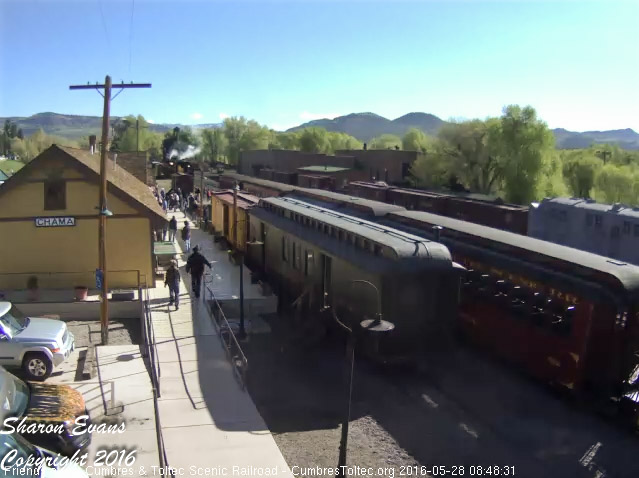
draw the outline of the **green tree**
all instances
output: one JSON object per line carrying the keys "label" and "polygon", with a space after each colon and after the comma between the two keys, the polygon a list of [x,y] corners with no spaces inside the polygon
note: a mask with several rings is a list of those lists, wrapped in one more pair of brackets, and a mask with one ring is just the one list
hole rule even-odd
{"label": "green tree", "polygon": [[221,161],[225,154],[228,146],[228,141],[224,134],[223,130],[219,128],[213,129],[205,129],[201,131],[203,153],[209,160],[214,162]]}
{"label": "green tree", "polygon": [[570,192],[574,197],[585,198],[589,198],[592,189],[595,183],[596,174],[602,168],[602,160],[595,156],[587,150],[579,150],[564,153],[562,171],[564,180]]}
{"label": "green tree", "polygon": [[602,200],[607,203],[613,203],[620,202],[631,205],[637,204],[637,189],[635,186],[637,177],[629,167],[612,164],[609,163],[601,167],[595,181],[598,199]]}
{"label": "green tree", "polygon": [[269,145],[269,149],[300,150],[300,132],[278,132],[272,131],[272,137],[271,142]]}
{"label": "green tree", "polygon": [[402,139],[402,149],[406,151],[416,151],[420,152],[425,153],[432,148],[432,139],[426,135],[423,131],[415,128],[411,128],[404,136]]}
{"label": "green tree", "polygon": [[400,149],[402,145],[402,140],[398,136],[390,134],[383,134],[379,136],[372,139],[370,143],[370,149]]}
{"label": "green tree", "polygon": [[501,185],[503,177],[503,166],[498,157],[498,151],[493,139],[498,138],[499,121],[495,119],[490,119],[485,121],[473,120],[445,125],[439,132],[438,136],[441,142],[436,154],[442,155],[447,159],[451,173],[455,175],[462,184],[473,191],[488,194],[496,192]]}
{"label": "green tree", "polygon": [[114,139],[111,145],[111,150],[124,152],[139,151],[146,151],[154,145],[157,145],[158,138],[158,134],[150,130],[149,124],[142,115],[135,116],[130,115],[119,120],[113,125],[114,131]]}
{"label": "green tree", "polygon": [[523,108],[517,105],[511,105],[504,108],[504,113],[496,124],[488,129],[488,142],[498,155],[503,177],[503,187],[507,201],[519,204],[525,204],[536,198],[538,191],[538,184],[543,171],[545,156],[552,153],[554,146],[554,136],[545,123],[537,118],[536,111],[530,105]]}
{"label": "green tree", "polygon": [[431,149],[429,154],[421,155],[412,165],[410,170],[411,180],[414,186],[425,188],[439,188],[449,184],[452,173],[451,171],[450,158],[448,151],[449,147],[444,141],[436,140],[431,145]]}
{"label": "green tree", "polygon": [[238,164],[241,151],[245,151],[259,149],[267,149],[272,140],[272,134],[269,129],[252,120],[247,121],[245,117],[231,117],[225,119],[223,127],[224,135],[227,140],[227,150],[226,155],[230,164]]}
{"label": "green tree", "polygon": [[337,132],[328,132],[327,135],[330,146],[328,153],[333,154],[339,150],[345,150],[362,149],[363,145],[360,141],[353,137],[345,133]]}
{"label": "green tree", "polygon": [[327,130],[323,128],[314,127],[310,127],[302,130],[299,137],[300,149],[301,151],[315,153],[328,153],[332,151],[332,149]]}

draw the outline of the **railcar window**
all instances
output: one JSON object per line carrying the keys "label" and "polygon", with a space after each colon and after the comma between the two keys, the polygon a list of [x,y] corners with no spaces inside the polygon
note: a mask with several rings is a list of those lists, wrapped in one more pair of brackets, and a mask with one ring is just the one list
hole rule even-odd
{"label": "railcar window", "polygon": [[299,270],[301,267],[301,244],[293,242],[293,268]]}
{"label": "railcar window", "polygon": [[634,236],[639,236],[639,224],[635,224],[634,227]]}
{"label": "railcar window", "polygon": [[381,255],[382,255],[382,247],[380,245],[376,244],[374,244],[374,254],[378,256]]}
{"label": "railcar window", "polygon": [[597,228],[601,228],[603,223],[603,217],[600,215],[596,215],[595,218],[595,227]]}
{"label": "railcar window", "polygon": [[569,335],[571,331],[575,310],[575,306],[569,306],[562,311],[558,311],[553,314],[552,319],[552,328],[555,333],[564,337]]}
{"label": "railcar window", "polygon": [[288,252],[288,248],[287,239],[284,237],[282,237],[282,258],[283,262],[288,262],[288,256],[289,258]]}
{"label": "railcar window", "polygon": [[629,234],[630,232],[630,222],[628,221],[624,221],[623,224],[623,233],[625,234]]}
{"label": "railcar window", "polygon": [[338,233],[338,238],[340,242],[344,240],[344,232],[341,230],[339,230]]}
{"label": "railcar window", "polygon": [[313,272],[314,260],[314,255],[313,251],[305,250],[305,275],[307,276],[312,274]]}
{"label": "railcar window", "polygon": [[329,227],[328,225],[324,225],[323,230],[323,231],[325,234],[329,234]]}
{"label": "railcar window", "polygon": [[591,213],[587,213],[586,216],[586,225],[588,226],[592,226],[593,222],[593,216]]}
{"label": "railcar window", "polygon": [[364,240],[363,243],[363,248],[364,250],[368,250],[369,248],[369,242],[366,240]]}
{"label": "railcar window", "polygon": [[620,230],[619,226],[615,226],[611,228],[611,237],[614,238],[619,238],[620,234]]}

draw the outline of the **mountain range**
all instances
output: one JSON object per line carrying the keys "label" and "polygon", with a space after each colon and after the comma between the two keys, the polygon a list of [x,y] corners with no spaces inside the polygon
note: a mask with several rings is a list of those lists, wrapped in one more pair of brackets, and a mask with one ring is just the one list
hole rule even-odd
{"label": "mountain range", "polygon": [[[351,135],[364,142],[382,134],[391,134],[402,136],[411,128],[417,128],[432,136],[436,135],[439,129],[447,122],[432,114],[415,112],[390,120],[374,113],[354,113],[330,119],[314,120],[292,128],[286,131],[296,131],[308,127],[322,127],[329,131],[341,132]],[[29,117],[16,117],[0,118],[1,123],[8,119],[18,124],[25,135],[29,135],[42,128],[46,133],[74,139],[91,134],[100,135],[102,120],[99,116],[78,116],[47,112],[33,115]],[[572,132],[562,128],[552,129],[556,139],[556,146],[561,149],[585,148],[594,143],[607,143],[616,144],[625,149],[639,150],[639,134],[631,129],[600,131]],[[185,125],[177,124],[149,124],[150,130],[162,133]],[[205,124],[189,125],[192,129],[218,128],[221,124]],[[119,117],[111,117],[112,122]]]}
{"label": "mountain range", "polygon": [[[287,131],[296,131],[308,127],[321,127],[330,131],[343,132],[355,137],[361,141],[368,141],[381,134],[394,134],[401,137],[411,128],[417,128],[432,136],[436,135],[439,129],[447,122],[431,114],[412,112],[393,120],[388,119],[373,113],[366,112],[350,114],[332,119],[314,120],[292,128]],[[552,129],[555,136],[557,149],[570,149],[587,148],[593,143],[614,143],[625,149],[639,150],[639,134],[631,129],[600,131],[572,132],[562,128]]]}
{"label": "mountain range", "polygon": [[[3,124],[7,119],[17,124],[18,127],[22,129],[24,135],[28,136],[41,129],[47,134],[60,136],[71,139],[77,139],[81,137],[93,134],[100,135],[102,126],[102,117],[94,116],[90,116],[68,115],[49,112],[45,112],[26,117],[7,117],[0,118],[0,123]],[[178,124],[157,124],[149,123],[149,128],[153,131],[162,133],[171,130],[176,127],[184,127],[184,125]],[[201,124],[197,125],[189,125],[192,129],[215,128],[220,127],[222,124]],[[111,116],[110,120],[112,124],[117,121],[121,117]]]}

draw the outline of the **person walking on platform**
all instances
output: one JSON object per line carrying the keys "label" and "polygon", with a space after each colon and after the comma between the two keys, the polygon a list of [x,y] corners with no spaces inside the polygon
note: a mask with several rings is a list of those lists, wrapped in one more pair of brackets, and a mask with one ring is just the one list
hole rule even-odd
{"label": "person walking on platform", "polygon": [[200,294],[203,274],[205,265],[211,269],[211,265],[205,257],[199,253],[199,247],[195,246],[193,249],[193,254],[188,258],[185,269],[187,273],[191,273],[192,285],[192,289],[196,298],[200,298]]}
{"label": "person walking on platform", "polygon": [[188,221],[184,221],[184,227],[182,230],[181,235],[182,233],[182,238],[185,244],[186,252],[190,252],[191,232],[190,226]]}
{"label": "person walking on platform", "polygon": [[178,228],[177,223],[175,216],[173,216],[169,223],[169,241],[173,243],[176,239],[177,229]]}
{"label": "person walking on platform", "polygon": [[180,276],[176,260],[172,260],[168,270],[165,275],[165,287],[168,286],[170,293],[170,299],[169,306],[175,304],[175,310],[179,310],[179,288]]}

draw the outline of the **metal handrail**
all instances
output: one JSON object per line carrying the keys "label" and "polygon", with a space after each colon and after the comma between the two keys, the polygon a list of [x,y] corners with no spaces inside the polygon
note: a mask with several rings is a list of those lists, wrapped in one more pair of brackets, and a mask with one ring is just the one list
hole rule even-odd
{"label": "metal handrail", "polygon": [[150,306],[150,301],[148,287],[145,278],[144,289],[144,299],[140,293],[140,299],[143,303],[144,311],[144,341],[147,354],[149,358],[150,365],[154,406],[157,443],[158,443],[159,460],[161,468],[168,468],[168,460],[161,426],[159,410],[158,399],[161,395],[159,378],[161,374],[160,364],[157,358],[157,348]]}
{"label": "metal handrail", "polygon": [[246,390],[246,376],[248,369],[248,361],[242,350],[220,305],[210,287],[206,285],[206,290],[209,296],[209,300],[206,300],[207,307],[212,318],[219,337],[224,347],[227,357],[231,362],[234,373],[240,384],[242,390]]}

